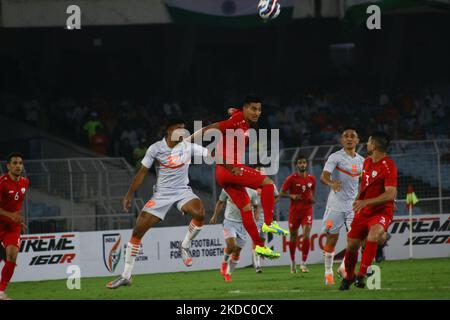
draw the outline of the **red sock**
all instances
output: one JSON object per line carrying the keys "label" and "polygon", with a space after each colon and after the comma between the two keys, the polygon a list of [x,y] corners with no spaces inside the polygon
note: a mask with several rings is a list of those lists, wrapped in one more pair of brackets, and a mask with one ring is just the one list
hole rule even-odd
{"label": "red sock", "polygon": [[344,259],[346,274],[347,272],[347,280],[352,280],[354,277],[355,268],[358,258],[358,251],[354,252],[352,252],[348,250],[346,250]]}
{"label": "red sock", "polygon": [[251,210],[247,211],[245,211],[241,210],[242,221],[245,228],[248,233],[252,239],[253,243],[260,246],[264,246],[264,244],[260,237],[260,235],[254,219],[253,217],[253,213]]}
{"label": "red sock", "polygon": [[295,261],[295,254],[297,243],[297,241],[290,241],[289,243],[289,247],[291,259],[291,261]]}
{"label": "red sock", "polygon": [[307,259],[309,253],[310,247],[310,239],[308,238],[304,239],[303,238],[302,245],[302,262],[305,263]]}
{"label": "red sock", "polygon": [[366,245],[363,252],[361,260],[360,268],[359,269],[358,276],[365,276],[367,272],[368,267],[371,265],[376,255],[377,249],[377,243],[372,241],[366,241]]}
{"label": "red sock", "polygon": [[11,278],[12,278],[16,264],[15,263],[10,261],[6,261],[1,273],[0,290],[1,291],[5,291],[7,286],[9,283]]}
{"label": "red sock", "polygon": [[274,206],[274,185],[272,184],[267,184],[262,187],[261,196],[261,201],[264,213],[264,221],[266,225],[270,225],[271,224],[273,220]]}

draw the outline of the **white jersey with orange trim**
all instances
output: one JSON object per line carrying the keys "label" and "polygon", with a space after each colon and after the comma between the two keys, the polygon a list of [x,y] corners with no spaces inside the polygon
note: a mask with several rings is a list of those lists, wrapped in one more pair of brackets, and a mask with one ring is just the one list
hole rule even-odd
{"label": "white jersey with orange trim", "polygon": [[331,154],[326,162],[323,171],[331,172],[331,179],[334,181],[342,181],[341,191],[336,192],[331,189],[327,201],[327,208],[331,209],[338,212],[343,212],[352,211],[352,205],[358,193],[359,183],[359,179],[361,175],[363,166],[364,158],[356,153],[353,157],[347,154],[343,148],[342,149]]}
{"label": "white jersey with orange trim", "polygon": [[202,146],[185,141],[179,142],[173,149],[168,146],[165,137],[163,139],[151,145],[148,149],[145,156],[141,162],[144,167],[150,168],[156,160],[155,166],[157,174],[157,181],[154,191],[171,190],[190,189],[188,185],[189,181],[188,172],[190,163],[192,157],[206,157],[208,153],[208,150]]}
{"label": "white jersey with orange trim", "polygon": [[[223,189],[222,190],[220,196],[219,194],[219,199],[222,203],[226,201],[225,214],[225,219],[229,220],[230,221],[242,223],[242,218],[241,213],[239,209],[234,203],[229,196],[227,192]],[[249,196],[252,206],[258,206],[260,205],[257,191],[249,188],[245,188]]]}

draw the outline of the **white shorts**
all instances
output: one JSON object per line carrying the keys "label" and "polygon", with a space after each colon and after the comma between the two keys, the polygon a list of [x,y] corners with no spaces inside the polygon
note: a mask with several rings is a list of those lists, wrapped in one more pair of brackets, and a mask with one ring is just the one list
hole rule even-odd
{"label": "white shorts", "polygon": [[354,213],[353,210],[345,211],[337,211],[331,208],[327,207],[324,214],[322,224],[322,233],[335,234],[339,234],[340,230],[343,226],[345,227],[347,232],[350,231],[350,227],[354,217]]}
{"label": "white shorts", "polygon": [[177,205],[177,209],[184,214],[181,209],[185,204],[194,199],[198,199],[199,197],[193,193],[192,188],[187,189],[173,190],[164,190],[156,191],[153,195],[151,199],[147,202],[142,211],[149,213],[163,220],[171,207],[175,204]]}
{"label": "white shorts", "polygon": [[242,222],[237,222],[226,219],[224,219],[223,226],[224,239],[235,238],[236,238],[236,242],[237,244],[240,248],[244,248],[247,238],[247,232]]}

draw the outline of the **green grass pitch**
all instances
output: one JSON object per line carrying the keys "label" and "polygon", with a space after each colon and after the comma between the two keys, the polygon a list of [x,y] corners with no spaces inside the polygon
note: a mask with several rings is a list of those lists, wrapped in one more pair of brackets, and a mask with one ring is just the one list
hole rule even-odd
{"label": "green grass pitch", "polygon": [[310,265],[310,272],[306,274],[290,274],[289,266],[271,267],[263,268],[263,273],[257,275],[253,268],[241,268],[234,271],[232,282],[225,283],[218,270],[142,275],[133,276],[133,286],[110,290],[105,287],[106,283],[115,277],[81,278],[81,290],[68,290],[66,286],[66,280],[12,283],[8,289],[9,296],[14,299],[120,299],[124,300],[135,299],[198,299],[202,300],[213,299],[357,299],[450,299],[450,258],[429,259],[394,261],[385,261],[380,264],[381,272],[381,290],[359,289],[353,286],[348,292],[339,292],[338,287],[340,281],[336,278],[336,285],[327,288],[323,283],[323,264]]}

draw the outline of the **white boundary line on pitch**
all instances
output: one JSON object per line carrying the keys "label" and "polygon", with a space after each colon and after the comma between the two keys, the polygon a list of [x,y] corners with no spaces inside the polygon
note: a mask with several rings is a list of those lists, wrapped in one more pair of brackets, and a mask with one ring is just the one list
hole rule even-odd
{"label": "white boundary line on pitch", "polygon": [[[324,291],[319,289],[315,290],[303,290],[297,289],[299,290],[292,289],[294,290],[289,290],[285,289],[287,290],[259,290],[251,291],[245,290],[243,291],[239,290],[235,290],[229,291],[226,293],[231,294],[243,294],[264,293],[302,293],[323,292],[339,292],[339,290],[338,289],[332,290],[328,290]],[[411,288],[382,288],[378,290],[370,290],[366,289],[366,291],[404,291],[411,290]],[[432,290],[439,289],[450,289],[450,287],[429,287],[428,289]]]}

